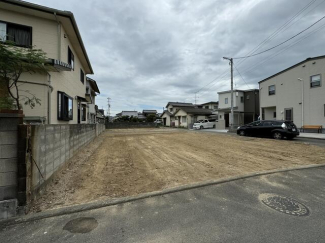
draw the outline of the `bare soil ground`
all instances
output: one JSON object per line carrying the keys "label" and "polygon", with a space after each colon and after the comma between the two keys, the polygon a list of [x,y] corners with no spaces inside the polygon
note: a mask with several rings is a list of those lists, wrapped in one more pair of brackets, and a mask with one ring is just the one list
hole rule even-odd
{"label": "bare soil ground", "polygon": [[124,129],[122,130],[107,130],[97,138],[86,149],[81,149],[79,154],[72,159],[67,168],[59,173],[42,197],[35,201],[31,211],[35,212],[69,205],[85,203],[105,197],[115,198],[134,195],[197,182],[234,176],[243,175],[254,172],[292,167],[311,164],[320,164],[325,163],[325,149],[311,145],[291,141],[232,136],[221,134],[204,133],[175,129]]}

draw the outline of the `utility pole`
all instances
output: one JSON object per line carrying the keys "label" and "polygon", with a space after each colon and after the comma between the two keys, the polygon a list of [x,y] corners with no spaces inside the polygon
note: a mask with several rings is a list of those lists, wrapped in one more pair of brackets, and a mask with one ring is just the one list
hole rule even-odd
{"label": "utility pole", "polygon": [[109,121],[110,113],[110,106],[111,108],[110,103],[111,98],[108,97],[107,100],[108,108],[107,113],[108,119]]}
{"label": "utility pole", "polygon": [[231,108],[230,125],[232,131],[234,128],[234,119],[233,102],[233,58],[224,57],[222,58],[230,61],[229,63],[231,66]]}

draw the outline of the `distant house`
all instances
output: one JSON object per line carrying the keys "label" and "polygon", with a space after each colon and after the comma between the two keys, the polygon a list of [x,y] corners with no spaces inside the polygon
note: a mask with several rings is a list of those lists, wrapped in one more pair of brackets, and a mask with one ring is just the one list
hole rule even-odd
{"label": "distant house", "polygon": [[182,107],[174,114],[175,120],[175,126],[178,127],[182,127],[191,128],[195,122],[199,120],[206,119],[210,116],[212,115],[212,111],[208,109],[199,108],[191,107]]}
{"label": "distant house", "polygon": [[262,119],[273,120],[271,119],[286,120],[292,120],[299,128],[303,125],[320,125],[325,129],[325,86],[322,79],[325,77],[325,56],[314,57],[309,58],[271,76],[259,82],[260,93],[261,113]]}
{"label": "distant house", "polygon": [[99,89],[97,85],[96,81],[88,77],[86,77],[86,90],[85,97],[88,102],[88,118],[87,116],[88,123],[97,123],[97,112],[98,108],[95,104],[95,97],[97,96],[96,93],[100,93]]}
{"label": "distant house", "polygon": [[[233,98],[234,104],[233,102],[234,118],[234,126],[237,126],[249,123],[253,121],[258,119],[259,113],[259,89],[252,89],[250,90],[233,90]],[[218,120],[218,128],[224,129],[230,127],[231,99],[231,91],[225,91],[223,92],[218,92],[219,97]]]}
{"label": "distant house", "polygon": [[198,108],[200,108],[209,109],[215,111],[217,111],[219,103],[218,101],[212,101],[210,102],[205,103],[198,105],[197,104]]}
{"label": "distant house", "polygon": [[173,102],[168,102],[168,104],[166,106],[166,111],[165,109],[160,117],[164,120],[163,121],[164,126],[175,126],[175,118],[174,114],[181,108],[186,107],[190,107],[195,108],[195,106],[191,103]]}
{"label": "distant house", "polygon": [[136,111],[123,111],[121,112],[116,114],[117,117],[127,116],[132,117],[130,116],[137,117],[138,117],[138,112]]}
{"label": "distant house", "polygon": [[150,115],[156,115],[157,114],[157,110],[143,110],[142,114],[143,114],[144,117],[146,117]]}

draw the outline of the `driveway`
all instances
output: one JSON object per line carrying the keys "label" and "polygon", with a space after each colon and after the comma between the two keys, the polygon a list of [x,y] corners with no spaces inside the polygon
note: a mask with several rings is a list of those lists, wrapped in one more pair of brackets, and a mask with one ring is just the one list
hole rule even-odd
{"label": "driveway", "polygon": [[168,194],[83,212],[48,218],[4,227],[0,225],[0,242],[19,242],[32,243],[63,242],[119,242],[123,243],[148,242],[162,243],[171,242],[194,242],[247,242],[251,243],[270,242],[325,242],[325,212],[324,208],[325,202],[324,186],[325,182],[325,167],[292,171],[252,177]]}

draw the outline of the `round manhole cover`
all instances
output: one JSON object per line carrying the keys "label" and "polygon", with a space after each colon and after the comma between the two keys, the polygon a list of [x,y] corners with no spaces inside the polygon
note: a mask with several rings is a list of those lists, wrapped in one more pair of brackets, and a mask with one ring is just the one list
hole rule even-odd
{"label": "round manhole cover", "polygon": [[269,207],[278,211],[284,213],[295,216],[305,216],[309,215],[309,210],[306,206],[294,199],[277,195],[273,194],[262,194],[260,198],[263,203]]}
{"label": "round manhole cover", "polygon": [[65,225],[63,229],[68,231],[71,233],[87,233],[91,231],[97,227],[98,225],[98,223],[96,219],[91,217],[79,217],[81,218],[77,218],[70,221]]}

